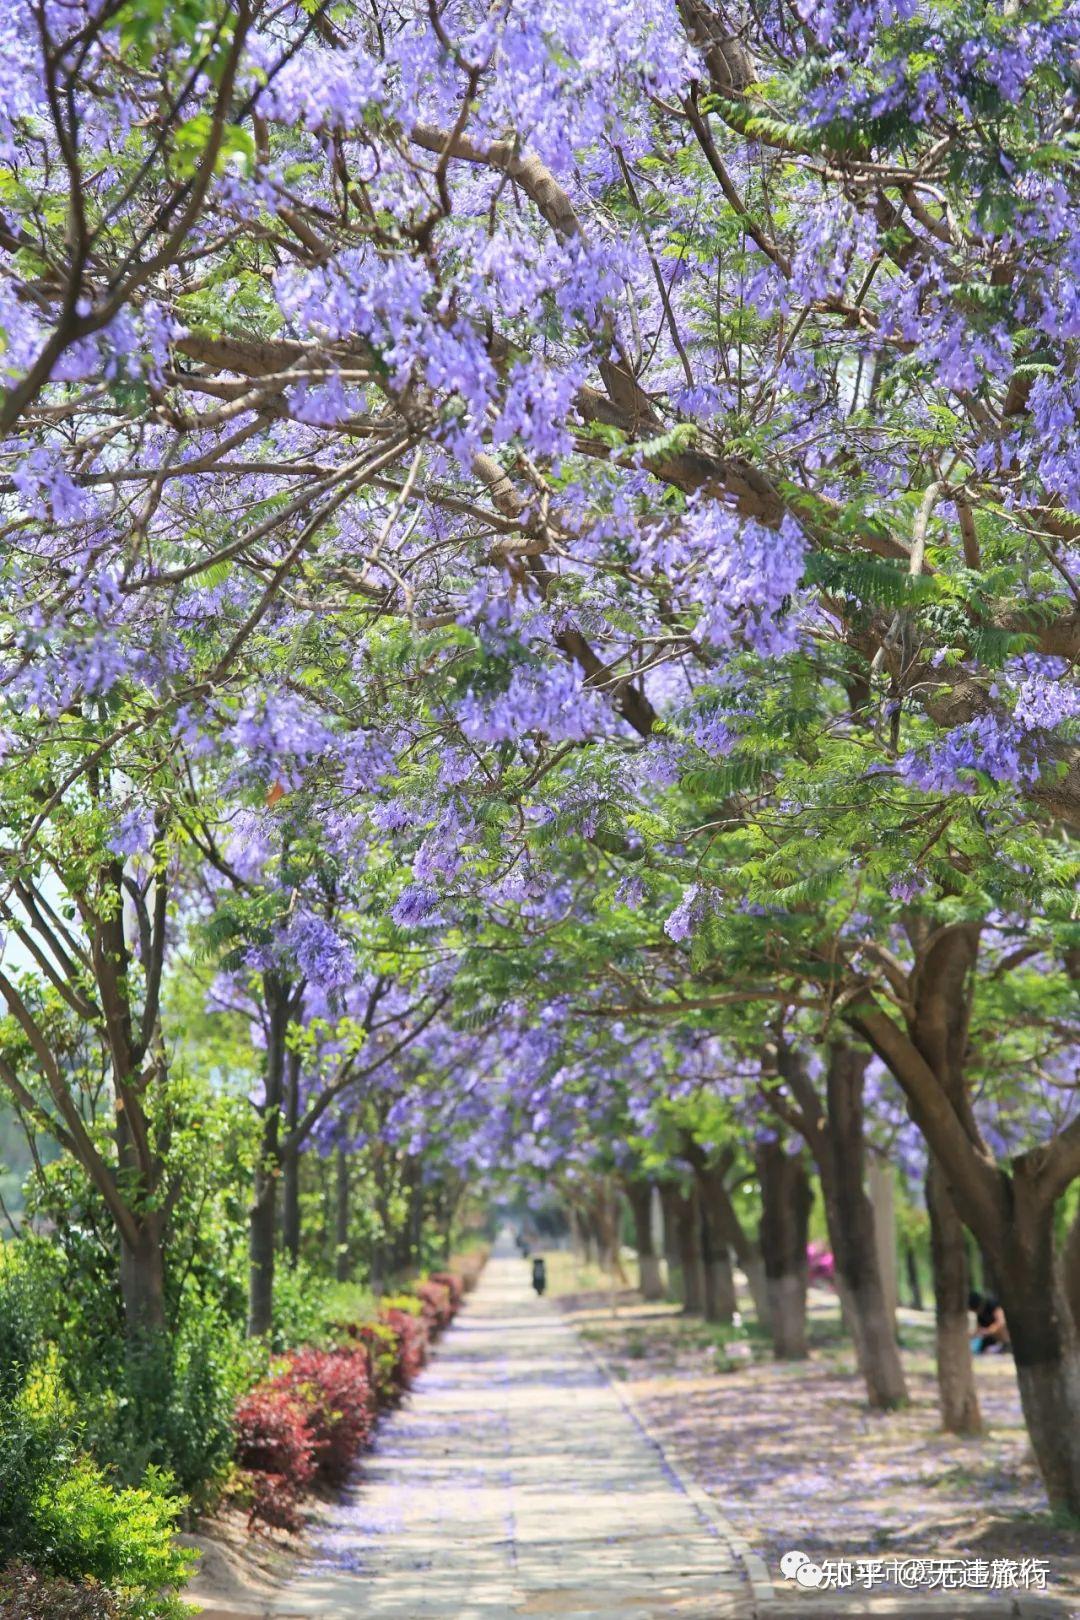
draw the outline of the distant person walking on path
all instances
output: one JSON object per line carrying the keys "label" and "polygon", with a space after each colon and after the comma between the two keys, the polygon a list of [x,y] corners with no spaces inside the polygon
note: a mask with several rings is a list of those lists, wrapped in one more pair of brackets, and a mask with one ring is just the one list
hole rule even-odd
{"label": "distant person walking on path", "polygon": [[544,1258],[538,1256],[532,1260],[532,1285],[537,1295],[542,1297],[546,1288],[546,1264]]}

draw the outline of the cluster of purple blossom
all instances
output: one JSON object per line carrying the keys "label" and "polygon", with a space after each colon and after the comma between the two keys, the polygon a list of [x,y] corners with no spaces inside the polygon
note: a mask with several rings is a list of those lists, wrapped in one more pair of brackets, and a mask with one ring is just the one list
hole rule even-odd
{"label": "cluster of purple blossom", "polygon": [[942,737],[924,748],[914,750],[900,757],[898,765],[901,776],[922,791],[936,793],[974,793],[980,772],[997,785],[1018,785],[1035,781],[1039,772],[1038,762],[1031,756],[1026,734],[1014,720],[987,714],[950,730]]}

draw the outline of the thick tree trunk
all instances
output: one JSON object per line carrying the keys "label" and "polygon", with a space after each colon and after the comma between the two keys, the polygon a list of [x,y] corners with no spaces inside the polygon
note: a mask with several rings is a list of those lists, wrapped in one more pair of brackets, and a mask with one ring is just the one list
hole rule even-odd
{"label": "thick tree trunk", "polygon": [[120,1253],[120,1278],[126,1335],[130,1343],[148,1335],[164,1332],[166,1327],[164,1255],[160,1222],[155,1216],[138,1224],[138,1242],[132,1247],[122,1239]]}
{"label": "thick tree trunk", "polygon": [[1026,1160],[1014,1160],[1013,1216],[998,1264],[1001,1300],[1010,1336],[1024,1416],[1051,1506],[1063,1508],[1080,1517],[1080,1338],[1070,1305],[1063,1261],[1055,1255],[1053,1206],[1037,1191],[1037,1168],[1033,1175]]}
{"label": "thick tree trunk", "polygon": [[982,1292],[995,1296],[1000,1295],[1001,1287],[998,1267],[995,1263],[993,1258],[984,1245],[979,1242],[979,1267]]}
{"label": "thick tree trunk", "polygon": [[872,1155],[867,1164],[866,1186],[872,1210],[878,1269],[886,1308],[893,1323],[899,1304],[899,1288],[897,1274],[897,1239],[895,1197],[895,1178],[892,1168],[880,1156]]}
{"label": "thick tree trunk", "polygon": [[1051,1507],[1066,1510],[1074,1520],[1080,1516],[1080,1353],[1075,1346],[1038,1360],[1038,1349],[1031,1360],[1029,1345],[1038,1345],[1037,1312],[1046,1313],[1046,1303],[1033,1303],[1031,1315],[1017,1311],[1014,1299],[1012,1318],[1017,1324],[1023,1348],[1017,1356],[1016,1371],[1024,1417]]}
{"label": "thick tree trunk", "polygon": [[612,1277],[624,1285],[627,1281],[620,1254],[620,1231],[621,1211],[617,1190],[613,1180],[606,1180],[598,1189],[595,1204],[600,1266]]}
{"label": "thick tree trunk", "polygon": [[[120,1281],[126,1338],[130,1344],[166,1329],[165,1296],[164,1223],[161,1213],[156,1211],[143,1216],[131,1215],[134,1232],[125,1232],[126,1222],[118,1227],[120,1238]],[[135,1134],[125,1110],[118,1110],[116,1129],[118,1163],[124,1175],[130,1178],[134,1190],[144,1198],[155,1190],[148,1184],[145,1166],[136,1147]],[[146,1133],[145,1118],[141,1123]]]}
{"label": "thick tree trunk", "polygon": [[[917,969],[913,972],[911,988],[914,1013],[910,1026],[913,1042],[933,1072],[957,1119],[962,1123],[973,1141],[979,1139],[964,1074],[980,930],[976,925],[928,934],[929,924],[921,917],[908,924],[909,937],[917,953]],[[976,1435],[982,1429],[969,1341],[968,1295],[970,1287],[964,1232],[949,1180],[931,1142],[926,1186],[931,1228],[939,1392],[943,1425],[947,1432]]]}
{"label": "thick tree trunk", "polygon": [[966,1435],[980,1434],[982,1426],[969,1339],[969,1278],[964,1229],[950,1195],[943,1171],[935,1158],[931,1155],[926,1181],[926,1197],[930,1220],[936,1328],[937,1369],[942,1427],[948,1432]]}
{"label": "thick tree trunk", "polygon": [[864,1184],[866,1169],[863,1096],[869,1054],[835,1037],[828,1045],[824,1110],[816,1087],[799,1053],[785,1047],[777,1051],[777,1066],[797,1107],[791,1116],[810,1149],[818,1168],[843,1317],[872,1408],[891,1409],[908,1399],[896,1338],[894,1312],[882,1272],[883,1244],[877,1226],[877,1212]]}
{"label": "thick tree trunk", "polygon": [[704,1311],[705,1297],[703,1259],[701,1249],[701,1222],[696,1188],[692,1184],[687,1191],[679,1195],[676,1211],[676,1224],[680,1271],[682,1283],[682,1302],[684,1311],[691,1314],[700,1314]]}
{"label": "thick tree trunk", "polygon": [[894,1316],[888,1306],[880,1268],[874,1211],[864,1186],[865,1154],[863,1093],[867,1055],[837,1042],[829,1048],[826,1084],[828,1129],[823,1154],[829,1161],[822,1174],[828,1228],[840,1286],[845,1302],[859,1367],[865,1382],[869,1405],[880,1410],[897,1407],[908,1398],[896,1337]]}
{"label": "thick tree trunk", "polygon": [[737,1304],[731,1259],[720,1223],[716,1217],[716,1201],[714,1183],[721,1177],[717,1168],[694,1168],[700,1214],[702,1259],[704,1275],[704,1313],[707,1321],[731,1323],[735,1315]]}
{"label": "thick tree trunk", "polygon": [[339,1145],[336,1151],[335,1174],[335,1277],[338,1282],[349,1282],[352,1271],[350,1248],[350,1166],[348,1154],[343,1146]]}
{"label": "thick tree trunk", "polygon": [[912,918],[905,926],[918,955],[906,987],[908,1035],[869,998],[851,1004],[845,1016],[869,1039],[905,1088],[913,1116],[927,1137],[932,1156],[928,1182],[939,1311],[948,1310],[944,1348],[949,1378],[943,1377],[943,1395],[961,1423],[978,1417],[958,1386],[961,1376],[972,1377],[969,1357],[960,1362],[961,1320],[966,1340],[966,1274],[960,1215],[976,1236],[1000,1282],[999,1296],[1013,1341],[1017,1375],[1026,1423],[1051,1504],[1080,1515],[1080,1367],[1075,1320],[1053,1260],[1053,1205],[1069,1183],[1073,1147],[1060,1132],[1046,1148],[1014,1157],[1009,1166],[995,1165],[975,1118],[963,1071],[981,927],[973,923],[935,928],[927,919]]}
{"label": "thick tree trunk", "polygon": [[756,1247],[749,1258],[742,1262],[741,1268],[744,1273],[754,1306],[755,1316],[760,1327],[771,1334],[770,1298],[764,1260]]}
{"label": "thick tree trunk", "polygon": [[705,1260],[705,1316],[708,1321],[729,1324],[733,1322],[737,1308],[737,1300],[733,1270],[729,1254],[724,1250]]}
{"label": "thick tree trunk", "polygon": [[1069,1306],[1074,1331],[1080,1337],[1080,1209],[1078,1209],[1067,1234],[1063,1251],[1062,1261],[1065,1295]]}
{"label": "thick tree trunk", "polygon": [[652,1188],[650,1184],[639,1180],[629,1179],[626,1184],[626,1191],[632,1214],[639,1271],[639,1288],[645,1300],[661,1300],[664,1296],[664,1288],[659,1259],[655,1252],[652,1229]]}
{"label": "thick tree trunk", "polygon": [[764,1260],[774,1354],[779,1359],[805,1359],[808,1353],[806,1333],[807,1251],[808,1221],[813,1196],[801,1154],[790,1156],[778,1142],[764,1144],[758,1149],[757,1160],[762,1192],[760,1240]]}

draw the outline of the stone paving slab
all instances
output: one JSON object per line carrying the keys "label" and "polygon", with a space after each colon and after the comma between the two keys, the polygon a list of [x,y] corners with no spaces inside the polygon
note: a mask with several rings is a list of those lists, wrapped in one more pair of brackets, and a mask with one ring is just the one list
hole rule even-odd
{"label": "stone paving slab", "polygon": [[527,1265],[518,1256],[492,1257],[480,1282],[404,1409],[390,1416],[341,1504],[326,1511],[316,1555],[280,1594],[267,1620],[613,1620],[752,1620],[754,1605],[745,1569],[721,1527],[699,1509],[553,1303],[533,1296]]}

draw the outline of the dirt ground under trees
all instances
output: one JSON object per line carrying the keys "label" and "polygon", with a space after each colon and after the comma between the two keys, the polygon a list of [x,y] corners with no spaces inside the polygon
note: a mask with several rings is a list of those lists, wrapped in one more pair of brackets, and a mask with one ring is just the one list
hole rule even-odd
{"label": "dirt ground under trees", "polygon": [[780,1588],[779,1559],[786,1550],[798,1548],[815,1560],[868,1557],[1038,1558],[1049,1563],[1048,1589],[1080,1616],[1080,1528],[1051,1517],[1026,1440],[1011,1357],[985,1356],[977,1364],[978,1388],[986,1432],[980,1440],[959,1439],[939,1431],[931,1315],[901,1310],[901,1345],[912,1402],[898,1413],[872,1413],[865,1404],[850,1345],[842,1337],[836,1296],[813,1289],[810,1310],[811,1360],[801,1363],[777,1363],[751,1320],[733,1329],[682,1316],[675,1306],[646,1304],[630,1289],[613,1289],[600,1271],[559,1253],[548,1260],[552,1292],[633,1399],[675,1464],[706,1491],[719,1510],[763,1560]]}

